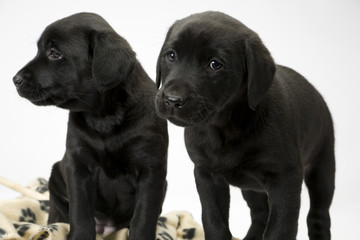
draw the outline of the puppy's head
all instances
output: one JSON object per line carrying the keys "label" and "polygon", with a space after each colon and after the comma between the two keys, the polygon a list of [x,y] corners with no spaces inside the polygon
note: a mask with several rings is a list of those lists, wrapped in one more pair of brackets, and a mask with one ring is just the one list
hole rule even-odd
{"label": "puppy's head", "polygon": [[38,52],[34,59],[18,72],[13,79],[15,85],[20,96],[24,97],[37,105],[54,105],[72,110],[79,111],[91,110],[98,107],[99,96],[105,92],[117,86],[124,81],[132,70],[136,61],[134,53],[127,42],[117,34],[103,18],[95,14],[87,13],[80,13],[57,21],[48,26],[42,34],[38,42]]}
{"label": "puppy's head", "polygon": [[176,125],[187,126],[211,122],[214,116],[221,114],[226,108],[239,102],[244,102],[254,111],[272,82],[275,70],[275,65],[270,54],[257,34],[235,19],[220,12],[205,12],[196,14],[175,22],[168,32],[157,62],[157,76],[156,81],[159,88],[161,86],[156,99],[156,108],[160,116],[167,118]]}

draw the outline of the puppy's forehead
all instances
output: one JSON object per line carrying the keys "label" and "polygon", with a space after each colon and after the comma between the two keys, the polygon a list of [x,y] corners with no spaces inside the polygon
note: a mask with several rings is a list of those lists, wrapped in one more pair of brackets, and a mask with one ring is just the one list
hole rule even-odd
{"label": "puppy's forehead", "polygon": [[183,42],[185,40],[189,42],[198,43],[203,45],[216,44],[230,44],[237,40],[243,35],[247,35],[250,30],[244,25],[239,21],[227,15],[220,12],[205,12],[203,13],[195,14],[188,17],[175,22],[171,29],[169,33],[168,40],[170,44],[175,44],[179,42]]}
{"label": "puppy's forehead", "polygon": [[89,34],[93,32],[101,32],[114,31],[112,27],[100,16],[96,14],[92,13],[78,13],[62,19],[58,20],[46,27],[40,38],[39,42],[45,44],[50,41],[54,41],[56,39],[60,41],[65,41],[70,39],[75,38],[79,39],[79,36]]}

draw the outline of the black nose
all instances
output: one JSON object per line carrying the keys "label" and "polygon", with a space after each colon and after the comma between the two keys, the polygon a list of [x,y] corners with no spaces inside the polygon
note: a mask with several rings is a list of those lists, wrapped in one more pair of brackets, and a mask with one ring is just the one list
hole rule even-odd
{"label": "black nose", "polygon": [[185,99],[180,96],[175,95],[171,94],[165,94],[164,97],[164,101],[167,106],[171,106],[177,108],[182,108],[185,103]]}
{"label": "black nose", "polygon": [[13,81],[16,87],[18,87],[23,83],[24,79],[20,76],[15,76],[14,78],[13,76]]}

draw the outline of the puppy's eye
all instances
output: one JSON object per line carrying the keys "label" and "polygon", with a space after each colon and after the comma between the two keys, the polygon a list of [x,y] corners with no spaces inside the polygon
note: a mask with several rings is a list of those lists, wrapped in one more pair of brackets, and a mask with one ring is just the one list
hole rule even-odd
{"label": "puppy's eye", "polygon": [[169,51],[166,55],[167,60],[171,62],[177,61],[176,60],[176,55],[175,51]]}
{"label": "puppy's eye", "polygon": [[58,60],[62,58],[62,54],[60,53],[56,50],[52,48],[51,50],[50,48],[49,56],[48,54],[49,59],[56,60]]}
{"label": "puppy's eye", "polygon": [[223,67],[223,66],[224,65],[219,62],[215,60],[211,60],[209,64],[210,69],[214,70],[218,70]]}

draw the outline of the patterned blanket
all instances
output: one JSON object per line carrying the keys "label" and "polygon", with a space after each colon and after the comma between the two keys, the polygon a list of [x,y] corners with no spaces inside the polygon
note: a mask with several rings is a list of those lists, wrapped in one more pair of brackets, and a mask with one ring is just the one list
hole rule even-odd
{"label": "patterned blanket", "polygon": [[[47,221],[49,208],[49,200],[48,183],[45,179],[39,178],[29,183],[28,187],[29,191],[33,191],[35,197],[22,196],[16,199],[6,200],[0,200],[0,239],[5,240],[66,240],[69,232],[69,224],[59,223],[47,225]],[[202,228],[192,217],[190,213],[182,211],[171,212],[160,217],[158,221],[156,240],[204,240],[204,233]],[[122,229],[104,236],[97,235],[96,240],[126,240],[128,236],[128,229]]]}

